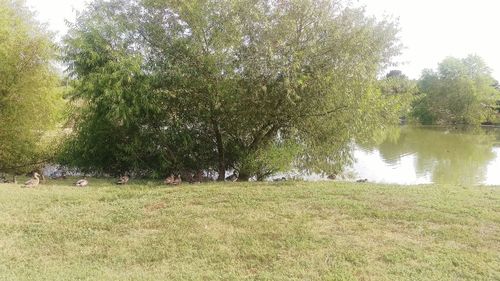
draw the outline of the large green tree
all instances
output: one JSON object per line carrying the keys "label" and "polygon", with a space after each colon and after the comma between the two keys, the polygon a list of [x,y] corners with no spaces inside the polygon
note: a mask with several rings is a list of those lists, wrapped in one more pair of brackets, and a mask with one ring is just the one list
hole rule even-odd
{"label": "large green tree", "polygon": [[56,49],[49,34],[42,25],[34,20],[34,16],[24,5],[23,1],[7,0],[0,0],[0,172],[7,172],[18,173],[33,169],[36,164],[45,159],[48,153],[47,146],[54,134],[48,134],[57,120],[57,111],[61,101],[58,77],[52,65],[56,55]]}
{"label": "large green tree", "polygon": [[499,99],[499,92],[494,86],[495,81],[491,76],[491,71],[481,58],[475,55],[471,55],[463,59],[459,59],[450,57],[442,61],[439,65],[437,71],[429,70],[425,70],[419,82],[419,89],[421,94],[415,104],[413,111],[413,115],[419,121],[424,124],[472,124],[476,125],[491,119],[494,113],[495,101]]}
{"label": "large green tree", "polygon": [[350,158],[349,144],[354,138],[368,138],[374,129],[397,120],[399,113],[394,107],[394,99],[380,92],[377,75],[399,51],[396,25],[389,20],[379,21],[365,15],[363,10],[350,7],[342,1],[287,0],[283,1],[259,0],[184,0],[151,0],[137,1],[95,1],[80,17],[66,38],[65,57],[73,82],[73,98],[79,107],[74,138],[70,142],[70,159],[77,165],[109,172],[114,168],[125,170],[151,169],[161,173],[183,169],[213,168],[219,172],[219,179],[223,179],[226,169],[236,169],[243,180],[253,175],[260,178],[291,166],[319,172],[329,172],[337,169]]}

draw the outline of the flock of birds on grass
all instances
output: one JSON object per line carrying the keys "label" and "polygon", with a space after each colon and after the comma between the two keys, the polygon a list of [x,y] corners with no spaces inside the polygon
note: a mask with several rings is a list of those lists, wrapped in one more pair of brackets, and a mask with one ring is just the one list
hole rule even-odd
{"label": "flock of birds on grass", "polygon": [[[41,179],[39,173],[35,172],[32,178],[25,182],[22,187],[28,188],[32,188],[37,187],[40,183]],[[179,185],[183,182],[180,175],[175,176],[171,175],[162,182],[167,185]],[[200,183],[204,181],[208,181],[210,178],[205,176],[200,172],[189,178],[188,183]],[[73,184],[77,187],[85,187],[89,185],[89,180],[85,177],[82,179],[80,179]],[[115,184],[120,185],[124,185],[128,183],[130,178],[127,174],[123,176],[119,177]],[[226,180],[235,181],[237,180],[237,176],[233,175],[229,176]],[[64,174],[63,176],[55,178],[53,179],[66,178]]]}
{"label": "flock of birds on grass", "polygon": [[[40,184],[41,180],[41,176],[38,172],[34,172],[32,178],[28,180],[23,184],[22,183],[21,187],[26,188],[32,188],[36,187]],[[89,185],[89,182],[85,176],[83,179],[80,179],[73,184],[77,187],[85,187]],[[121,176],[115,183],[118,185],[123,185],[129,182],[129,176]],[[15,177],[13,181],[9,181],[4,178],[6,177],[0,177],[0,183],[10,183],[17,184],[17,181]],[[64,176],[60,176],[62,177],[52,178],[55,179],[63,179],[67,178]]]}
{"label": "flock of birds on grass", "polygon": [[[40,183],[40,174],[39,174],[35,172],[30,180],[26,181],[22,187],[28,188],[32,188],[37,187]],[[85,176],[84,178],[77,181],[73,184],[77,187],[85,187],[89,185],[89,182]],[[118,185],[123,185],[127,184],[130,178],[126,175],[121,177],[115,182]]]}
{"label": "flock of birds on grass", "polygon": [[[37,187],[40,183],[40,174],[39,174],[35,172],[32,178],[25,182],[22,186],[23,187],[28,188],[32,188]],[[78,179],[80,180],[76,181],[74,185],[77,187],[85,187],[89,185],[89,182],[85,176],[83,179]],[[128,183],[130,178],[130,177],[126,175],[121,177],[115,182],[115,184],[120,185],[124,185]]]}
{"label": "flock of birds on grass", "polygon": [[[32,188],[37,187],[40,183],[40,173],[34,172],[32,178],[25,182],[22,187],[28,188]],[[190,176],[187,182],[192,183],[200,183],[204,181],[209,181],[211,178],[204,176],[202,171]],[[182,182],[181,175],[174,176],[173,173],[163,181],[164,184],[173,186],[180,185]],[[126,175],[119,177],[115,184],[120,185],[124,185],[128,183],[130,179],[130,177]],[[85,176],[84,178],[77,181],[73,184],[77,187],[85,187],[89,185],[89,182]],[[237,173],[233,173],[233,174],[227,177],[225,181],[237,181],[238,177]],[[359,183],[364,183],[368,181],[367,179],[362,179],[355,181]],[[281,178],[273,180],[275,181],[283,181],[287,179],[283,177]],[[327,178],[331,180],[335,180],[335,176],[328,176]],[[15,179],[13,183],[18,183]],[[64,174],[61,178],[65,178]]]}

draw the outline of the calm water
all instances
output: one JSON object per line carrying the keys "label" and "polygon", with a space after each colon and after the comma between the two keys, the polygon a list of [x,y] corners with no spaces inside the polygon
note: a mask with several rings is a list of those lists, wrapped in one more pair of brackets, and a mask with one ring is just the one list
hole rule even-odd
{"label": "calm water", "polygon": [[350,178],[359,179],[367,178],[369,182],[403,184],[447,183],[456,184],[473,184],[500,185],[500,128],[456,129],[432,128],[421,128],[403,127],[394,132],[382,142],[378,144],[357,144],[354,155],[356,162],[346,171]]}

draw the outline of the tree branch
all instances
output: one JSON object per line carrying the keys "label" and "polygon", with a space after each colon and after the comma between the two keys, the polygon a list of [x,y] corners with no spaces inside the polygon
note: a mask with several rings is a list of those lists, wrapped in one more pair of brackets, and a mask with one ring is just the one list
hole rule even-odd
{"label": "tree branch", "polygon": [[[280,127],[280,125],[276,124],[275,124],[271,126],[271,128],[265,133],[260,133],[259,136],[255,137],[253,142],[252,142],[248,148],[251,150],[252,150],[258,147],[262,141],[264,141],[272,137],[272,135],[276,133]],[[268,127],[269,125],[265,126]]]}
{"label": "tree branch", "polygon": [[317,117],[321,117],[329,115],[348,108],[348,106],[344,105],[322,113],[312,114],[307,115],[303,115],[299,116],[300,118]]}

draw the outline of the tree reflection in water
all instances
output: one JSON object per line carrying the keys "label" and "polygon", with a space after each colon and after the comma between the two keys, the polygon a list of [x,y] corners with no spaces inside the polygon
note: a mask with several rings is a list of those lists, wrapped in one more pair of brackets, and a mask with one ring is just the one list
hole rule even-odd
{"label": "tree reflection in water", "polygon": [[[417,178],[423,178],[429,175],[432,182],[454,184],[478,184],[487,182],[491,184],[489,180],[492,176],[491,163],[497,163],[499,155],[493,151],[493,147],[500,147],[500,129],[488,128],[449,128],[427,127],[403,127],[392,131],[381,141],[376,144],[358,144],[358,149],[369,153],[369,157],[380,157],[385,165],[393,167],[393,171],[379,167],[368,167],[385,174],[380,176],[382,182],[396,182],[390,178],[396,176],[397,170],[406,156],[413,156],[413,167]],[[356,171],[361,175],[364,171]],[[500,184],[499,181],[492,184]]]}

